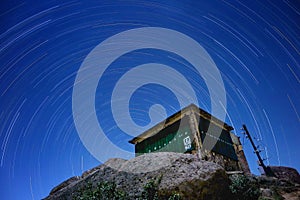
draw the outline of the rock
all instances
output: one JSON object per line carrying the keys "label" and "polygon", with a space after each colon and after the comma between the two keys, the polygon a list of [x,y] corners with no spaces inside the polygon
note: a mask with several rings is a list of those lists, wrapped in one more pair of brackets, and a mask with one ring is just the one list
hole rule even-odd
{"label": "rock", "polygon": [[77,183],[80,179],[80,177],[76,176],[74,177],[72,177],[68,179],[52,189],[50,192],[50,195],[54,194],[65,188],[72,186]]}
{"label": "rock", "polygon": [[105,161],[105,166],[108,167],[114,168],[115,169],[119,169],[124,165],[127,160],[119,158],[111,158],[113,159],[109,159],[106,163]]}
{"label": "rock", "polygon": [[273,191],[271,189],[267,188],[266,189],[262,188],[261,191],[261,196],[266,197],[267,197],[271,198],[273,195]]}
{"label": "rock", "polygon": [[[214,200],[225,199],[232,199],[229,190],[229,181],[228,176],[234,176],[241,175],[241,172],[229,172],[225,173],[224,169],[216,163],[200,160],[195,155],[167,152],[155,153],[145,154],[127,161],[119,158],[114,158],[109,160],[103,164],[85,172],[80,176],[73,177],[55,187],[50,193],[46,200],[63,199],[74,199],[81,191],[85,191],[89,186],[93,189],[97,188],[97,183],[113,182],[118,190],[125,191],[128,195],[128,199],[138,199],[144,190],[145,185],[154,180],[157,184],[155,189],[158,195],[158,199],[168,199],[169,196],[175,193],[179,194],[182,199],[210,199]],[[271,167],[277,177],[255,176],[256,175],[247,176],[251,183],[257,183],[261,193],[261,198],[270,200],[281,199],[296,200],[300,199],[299,173],[293,168],[281,167]]]}
{"label": "rock", "polygon": [[[105,163],[106,168],[107,167],[111,167],[117,169],[119,169],[126,160],[119,158],[113,158],[109,160]],[[98,166],[84,172],[81,176],[82,179],[83,177],[83,179],[87,177],[100,169],[101,165],[99,166]]]}
{"label": "rock", "polygon": [[300,176],[297,170],[293,168],[281,166],[270,166],[271,169],[275,175],[279,180],[282,180],[296,183],[300,184]]}
{"label": "rock", "polygon": [[195,155],[167,152],[161,152],[159,153],[152,153],[139,156],[127,161],[120,159],[110,159],[105,163],[83,174],[80,180],[75,183],[72,187],[66,187],[51,193],[46,199],[48,200],[57,199],[71,199],[76,196],[79,190],[85,187],[89,182],[95,187],[97,183],[106,181],[115,183],[118,189],[124,191],[129,195],[129,199],[135,199],[141,195],[144,186],[151,180],[156,180],[158,184],[157,188],[158,190],[159,199],[163,199],[175,192],[179,194],[183,200],[184,199],[194,200],[209,199],[215,200],[224,199],[229,195],[229,180],[223,168],[217,164],[199,159]]}
{"label": "rock", "polygon": [[282,196],[284,199],[289,200],[299,200],[300,198],[300,188],[298,188],[298,190],[291,192],[287,193],[283,193]]}
{"label": "rock", "polygon": [[278,199],[295,200],[299,200],[300,198],[300,188],[299,184],[289,181],[287,181],[287,179],[283,177],[277,178],[273,177],[259,176],[260,177],[256,177],[261,188],[261,195],[262,199],[267,199],[274,200]]}

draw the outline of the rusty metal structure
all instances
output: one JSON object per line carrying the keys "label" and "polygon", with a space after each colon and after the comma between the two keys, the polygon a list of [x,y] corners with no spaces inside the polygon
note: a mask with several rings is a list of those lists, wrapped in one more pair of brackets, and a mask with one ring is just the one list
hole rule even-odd
{"label": "rusty metal structure", "polygon": [[[239,137],[230,132],[234,129],[224,122],[218,119],[207,112],[199,108],[196,105],[192,104],[172,115],[165,120],[159,123],[145,132],[129,141],[131,143],[135,145],[135,151],[136,157],[145,153],[158,152],[175,152],[196,154],[201,159],[211,161],[219,164],[224,167],[228,171],[240,171],[246,174],[250,174],[250,171]],[[212,149],[205,147],[204,139],[216,143]],[[218,133],[221,135],[217,137]]]}
{"label": "rusty metal structure", "polygon": [[242,130],[243,130],[246,132],[244,133],[249,140],[254,150],[254,152],[257,156],[258,158],[258,162],[259,166],[261,166],[263,170],[263,174],[267,176],[274,177],[275,177],[275,175],[271,168],[270,167],[265,165],[263,160],[260,155],[260,149],[259,151],[253,140],[245,124],[244,123]]}

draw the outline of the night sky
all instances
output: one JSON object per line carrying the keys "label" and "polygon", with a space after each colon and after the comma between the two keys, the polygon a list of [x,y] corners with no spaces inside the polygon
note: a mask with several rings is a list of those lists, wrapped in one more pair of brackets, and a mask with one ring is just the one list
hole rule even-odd
{"label": "night sky", "polygon": [[[163,28],[181,33],[195,41],[203,47],[217,67],[222,78],[226,94],[226,105],[222,105],[227,114],[225,121],[235,128],[234,132],[241,138],[252,173],[259,174],[256,158],[248,140],[244,137],[240,128],[245,123],[260,149],[267,165],[280,165],[293,167],[300,171],[299,147],[300,109],[300,2],[287,0],[279,1],[118,1],[11,1],[5,0],[1,2],[0,13],[0,164],[0,199],[40,199],[47,196],[51,189],[69,177],[79,175],[86,170],[98,165],[103,161],[96,158],[83,144],[74,121],[74,85],[79,71],[85,59],[94,48],[110,37],[128,30],[146,27]],[[122,98],[117,94],[114,99],[113,91],[119,80],[138,66],[149,63],[158,63],[171,68],[187,80],[194,90],[199,106],[208,112],[212,111],[212,101],[206,81],[186,59],[175,53],[149,47],[126,52],[111,63],[106,69],[102,66],[97,67],[105,70],[101,75],[92,100],[98,121],[107,139],[133,157],[134,148],[128,141],[143,130],[177,111],[182,107],[172,89],[164,85],[153,83],[142,85],[130,96],[128,105],[119,105]],[[127,132],[120,128],[112,110],[112,105],[117,103],[121,108],[129,110],[130,116],[135,124],[146,127],[137,130],[125,124]],[[122,154],[111,149],[102,141],[93,145],[106,157],[117,157]],[[133,77],[134,81],[148,79],[156,74],[144,72]],[[163,80],[170,80],[170,74],[163,70],[156,70],[157,77]],[[106,50],[109,55],[122,48],[122,44],[115,43],[113,48]],[[185,96],[184,89],[180,90],[182,84],[175,79],[170,82]],[[88,102],[83,89],[79,106],[84,106]],[[158,34],[152,37],[164,43],[165,39]],[[183,43],[173,41],[179,49]],[[84,123],[85,127],[90,121],[88,117]],[[106,60],[101,55],[96,60]],[[120,112],[120,117],[129,117]],[[135,44],[128,39],[129,45]],[[155,120],[151,121],[153,112]]]}

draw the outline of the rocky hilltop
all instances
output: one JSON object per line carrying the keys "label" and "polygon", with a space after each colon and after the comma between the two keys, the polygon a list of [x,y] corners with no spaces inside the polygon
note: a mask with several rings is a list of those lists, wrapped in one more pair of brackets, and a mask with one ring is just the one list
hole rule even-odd
{"label": "rocky hilltop", "polygon": [[196,155],[166,152],[145,154],[129,160],[125,160],[116,158],[108,160],[107,162],[84,173],[80,176],[70,178],[51,190],[49,196],[44,200],[65,199],[92,199],[92,197],[96,199],[184,199],[195,200],[208,199],[212,200],[231,199],[239,199],[239,193],[244,193],[251,199],[256,199],[260,196],[261,199],[284,199],[285,195],[288,199],[300,199],[300,191],[299,184],[287,180],[281,181],[277,178],[251,177],[245,177],[237,175],[238,172],[233,175],[228,175],[221,166],[214,163],[198,159]]}

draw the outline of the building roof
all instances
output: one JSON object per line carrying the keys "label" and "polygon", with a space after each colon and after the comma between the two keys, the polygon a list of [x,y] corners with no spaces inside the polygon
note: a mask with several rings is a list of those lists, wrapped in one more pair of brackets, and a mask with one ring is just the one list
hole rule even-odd
{"label": "building roof", "polygon": [[165,120],[162,121],[146,131],[130,140],[129,143],[135,144],[139,143],[148,138],[158,133],[163,129],[167,127],[177,121],[183,118],[183,116],[187,115],[190,113],[196,113],[202,117],[208,119],[213,123],[218,126],[228,131],[234,130],[232,129],[234,128],[230,126],[224,122],[218,119],[194,104],[190,104],[190,105],[177,112],[170,116]]}

